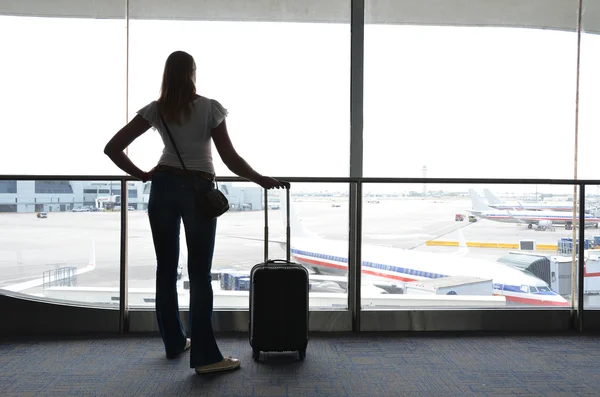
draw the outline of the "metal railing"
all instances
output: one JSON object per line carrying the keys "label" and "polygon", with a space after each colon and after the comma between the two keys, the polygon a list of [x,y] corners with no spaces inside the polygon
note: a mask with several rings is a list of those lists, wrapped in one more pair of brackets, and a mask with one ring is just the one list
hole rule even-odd
{"label": "metal railing", "polygon": [[[360,331],[361,294],[360,296],[361,274],[362,218],[362,192],[364,184],[456,184],[477,185],[484,184],[523,185],[570,185],[579,188],[578,200],[579,210],[578,219],[585,219],[585,186],[595,185],[600,186],[600,180],[550,179],[480,178],[403,178],[381,177],[274,177],[292,183],[349,183],[349,204],[348,300],[348,307],[352,314],[352,327],[355,332]],[[129,331],[129,310],[127,302],[128,288],[127,278],[128,272],[128,211],[121,211],[120,224],[120,282],[119,327],[121,334]],[[100,175],[0,175],[0,181],[5,180],[30,181],[35,180],[100,181],[117,181],[121,183],[121,192],[127,192],[127,182],[140,181],[130,176]],[[578,260],[577,295],[577,308],[571,307],[573,328],[583,332],[584,322],[584,249],[579,249],[577,253]],[[244,178],[234,177],[217,177],[218,182],[249,182]],[[585,227],[572,228],[578,231],[579,242],[585,241]],[[127,194],[122,194],[121,199],[121,208],[128,208]],[[575,218],[573,224],[577,224]]]}

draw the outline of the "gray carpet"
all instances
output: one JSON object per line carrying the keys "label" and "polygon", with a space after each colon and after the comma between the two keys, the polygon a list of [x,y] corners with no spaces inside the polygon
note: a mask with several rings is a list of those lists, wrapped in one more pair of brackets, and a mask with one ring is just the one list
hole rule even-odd
{"label": "gray carpet", "polygon": [[575,335],[543,336],[498,336],[369,334],[359,336],[352,334],[312,334],[305,361],[297,361],[295,355],[274,354],[258,364],[253,361],[246,334],[227,334],[217,338],[223,354],[242,358],[242,368],[232,372],[198,376],[189,367],[189,352],[174,360],[166,360],[160,339],[155,336],[92,337],[55,340],[21,340],[3,341],[0,345],[0,397],[51,396],[246,396],[250,397],[275,396],[511,396],[600,396],[600,337]]}

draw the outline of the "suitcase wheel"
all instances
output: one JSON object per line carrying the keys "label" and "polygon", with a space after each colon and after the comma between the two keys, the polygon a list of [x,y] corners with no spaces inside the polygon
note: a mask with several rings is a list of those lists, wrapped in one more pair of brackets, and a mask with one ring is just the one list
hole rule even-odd
{"label": "suitcase wheel", "polygon": [[258,361],[260,357],[260,351],[255,349],[253,349],[253,352],[252,356],[254,360],[254,361]]}
{"label": "suitcase wheel", "polygon": [[298,352],[299,358],[300,360],[304,360],[304,359],[306,355],[306,350],[299,350]]}

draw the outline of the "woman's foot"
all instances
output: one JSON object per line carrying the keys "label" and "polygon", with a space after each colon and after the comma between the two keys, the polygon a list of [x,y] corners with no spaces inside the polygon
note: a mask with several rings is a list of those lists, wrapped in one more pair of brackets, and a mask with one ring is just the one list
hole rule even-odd
{"label": "woman's foot", "polygon": [[186,343],[183,351],[180,353],[173,355],[171,355],[167,354],[167,358],[171,359],[174,358],[178,357],[179,355],[188,350],[191,348],[191,340],[188,338],[186,338]]}
{"label": "woman's foot", "polygon": [[240,367],[240,363],[239,359],[229,357],[225,357],[222,361],[215,363],[203,366],[195,367],[195,372],[198,374],[202,374],[223,371],[232,370]]}

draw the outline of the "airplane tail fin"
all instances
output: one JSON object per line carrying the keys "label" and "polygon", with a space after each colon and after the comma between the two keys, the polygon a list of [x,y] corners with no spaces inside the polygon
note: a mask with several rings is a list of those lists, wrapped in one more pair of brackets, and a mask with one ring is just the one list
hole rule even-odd
{"label": "airplane tail fin", "polygon": [[[297,212],[297,210],[294,205],[292,197],[290,197],[290,229],[292,238],[321,238],[314,233],[305,226]],[[286,190],[282,188],[279,192],[281,215],[281,220],[285,228],[286,225]]]}
{"label": "airplane tail fin", "polygon": [[473,207],[474,210],[479,211],[487,211],[493,209],[487,205],[482,199],[473,189],[469,189],[470,194]]}
{"label": "airplane tail fin", "polygon": [[78,268],[76,274],[78,275],[87,273],[95,270],[96,266],[96,261],[95,244],[95,240],[92,239],[89,257],[87,266],[83,268]]}
{"label": "airplane tail fin", "polygon": [[187,245],[185,241],[181,241],[181,236],[180,239],[180,250],[179,254],[178,263],[181,266],[186,267],[187,265]]}
{"label": "airplane tail fin", "polygon": [[95,240],[92,240],[91,248],[87,268],[91,269],[89,270],[94,270],[96,266],[96,262],[95,245]]}
{"label": "airplane tail fin", "polygon": [[459,228],[457,231],[458,235],[459,249],[454,253],[456,254],[454,255],[463,256],[469,253],[469,250],[464,236],[461,230]]}
{"label": "airplane tail fin", "polygon": [[489,204],[493,205],[494,204],[503,204],[503,201],[501,200],[496,196],[488,189],[484,189],[484,193],[486,198],[487,198]]}

